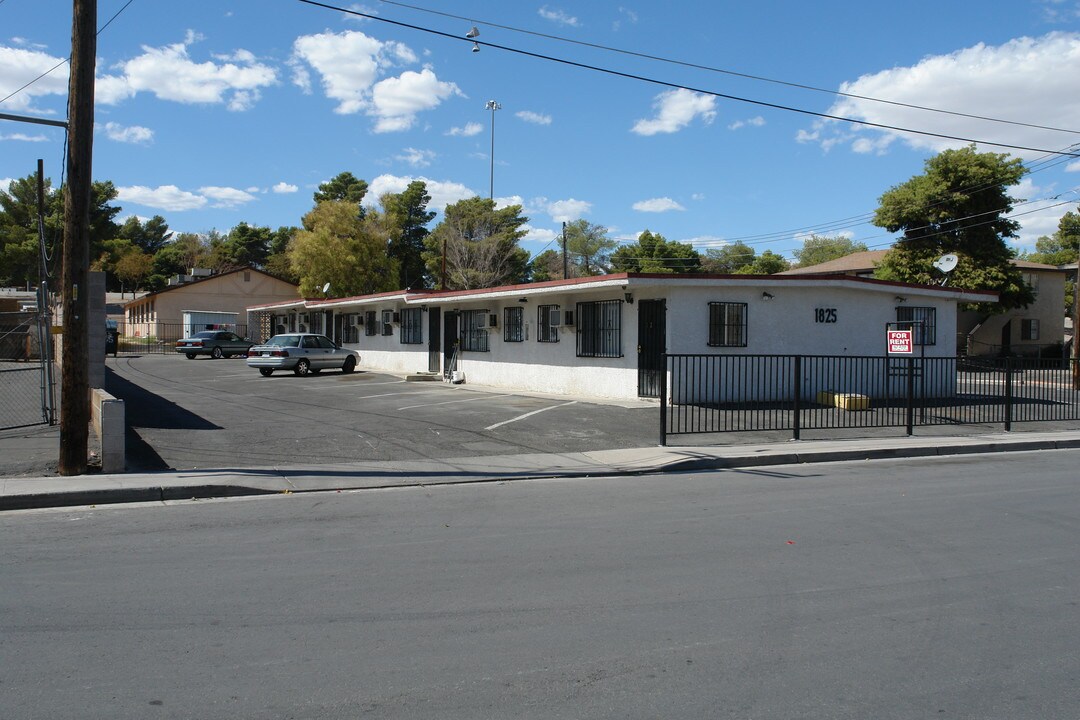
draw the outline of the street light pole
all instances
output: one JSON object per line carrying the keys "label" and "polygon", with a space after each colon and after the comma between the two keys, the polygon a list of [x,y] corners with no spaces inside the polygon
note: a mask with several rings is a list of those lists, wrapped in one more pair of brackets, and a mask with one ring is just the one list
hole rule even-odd
{"label": "street light pole", "polygon": [[494,162],[494,148],[495,126],[495,111],[499,110],[502,106],[494,100],[490,100],[486,103],[485,108],[491,111],[491,141],[489,185],[489,199],[493,199],[493,184]]}

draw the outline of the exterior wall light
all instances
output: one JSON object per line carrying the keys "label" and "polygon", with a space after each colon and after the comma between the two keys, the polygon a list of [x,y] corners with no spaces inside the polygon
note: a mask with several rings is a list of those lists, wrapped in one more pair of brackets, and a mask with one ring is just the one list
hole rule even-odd
{"label": "exterior wall light", "polygon": [[770,301],[774,299],[774,295],[768,292],[769,291],[764,291],[762,294],[762,300],[766,301]]}

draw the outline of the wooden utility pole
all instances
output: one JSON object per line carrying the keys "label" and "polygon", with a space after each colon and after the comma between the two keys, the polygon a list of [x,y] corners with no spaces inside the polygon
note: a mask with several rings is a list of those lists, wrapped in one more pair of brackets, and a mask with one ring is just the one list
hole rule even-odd
{"label": "wooden utility pole", "polygon": [[62,365],[59,474],[64,476],[84,474],[87,468],[88,430],[90,420],[88,364],[88,309],[87,286],[89,259],[89,213],[92,189],[92,157],[96,42],[97,0],[73,0],[72,45],[69,82],[67,179],[64,195],[64,231],[61,287],[64,323]]}

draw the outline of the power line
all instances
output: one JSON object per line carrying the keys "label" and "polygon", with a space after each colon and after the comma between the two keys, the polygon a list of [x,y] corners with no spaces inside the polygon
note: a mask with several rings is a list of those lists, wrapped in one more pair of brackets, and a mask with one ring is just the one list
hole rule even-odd
{"label": "power line", "polygon": [[1024,127],[1074,134],[1080,134],[1080,130],[1072,130],[949,110],[827,89],[805,84],[782,80],[669,58],[569,38],[457,15],[412,5],[394,0],[379,0],[379,2],[418,11],[533,36],[640,58],[757,81],[775,84],[837,96],[862,100],[919,110]]}
{"label": "power line", "polygon": [[920,130],[856,119],[717,92],[574,61],[492,43],[482,42],[432,29],[401,22],[354,10],[343,8],[312,0],[297,0],[302,3],[393,25],[399,27],[415,30],[459,41],[463,41],[538,59],[675,89],[680,89],[747,104],[880,129],[959,141],[1009,149],[1080,157],[1080,153],[1067,153],[1039,148],[990,141]]}

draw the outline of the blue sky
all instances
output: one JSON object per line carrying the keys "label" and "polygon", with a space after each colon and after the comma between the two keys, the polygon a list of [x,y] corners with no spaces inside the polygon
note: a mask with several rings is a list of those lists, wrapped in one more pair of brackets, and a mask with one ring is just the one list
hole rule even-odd
{"label": "blue sky", "polygon": [[[869,128],[736,100],[721,95],[900,127],[1052,151],[1080,142],[1080,3],[1076,0],[991,0],[984,2],[780,2],[728,3],[615,1],[512,3],[479,0],[334,3],[381,19],[366,19],[291,0],[216,0],[212,2],[98,1],[99,27],[125,8],[99,36],[94,175],[120,188],[121,217],[163,215],[175,232],[226,231],[241,221],[274,227],[299,224],[318,184],[345,170],[369,181],[375,194],[403,189],[412,178],[427,181],[434,209],[477,194],[522,204],[531,230],[523,245],[534,254],[554,244],[561,222],[581,218],[608,227],[612,238],[631,243],[644,228],[705,250],[738,240],[789,257],[808,232],[847,235],[874,248],[888,246],[891,236],[866,222],[883,192],[921,172],[928,156],[963,142]],[[18,93],[10,93],[60,62],[70,52],[71,0],[0,0],[0,99],[0,112],[63,119],[66,112],[67,65]],[[1080,160],[983,145],[980,149],[1017,154],[1038,169],[1013,192],[1023,229],[1017,247],[1028,249],[1080,200]],[[39,157],[55,183],[63,170],[62,130],[0,120],[0,183],[31,174]],[[836,92],[1074,131],[1060,132],[838,96]],[[667,83],[658,84],[524,55],[531,53]],[[819,88],[825,92],[743,77],[735,73]],[[475,24],[479,53],[463,36]]]}

